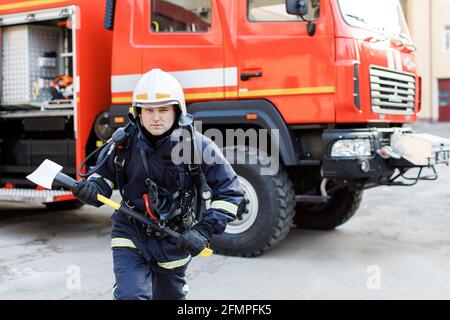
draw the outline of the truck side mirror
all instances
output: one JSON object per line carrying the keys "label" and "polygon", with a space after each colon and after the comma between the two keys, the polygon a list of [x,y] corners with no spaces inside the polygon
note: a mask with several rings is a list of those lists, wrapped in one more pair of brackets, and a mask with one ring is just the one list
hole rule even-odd
{"label": "truck side mirror", "polygon": [[286,5],[286,9],[287,13],[295,15],[298,15],[302,17],[308,14],[309,9],[307,0],[287,0],[285,1]]}
{"label": "truck side mirror", "polygon": [[314,21],[310,20],[305,17],[309,12],[309,7],[308,0],[286,0],[285,2],[286,6],[286,10],[288,14],[296,15],[300,16],[303,20],[307,22],[307,32],[309,36],[313,36],[315,34],[316,30],[316,25]]}

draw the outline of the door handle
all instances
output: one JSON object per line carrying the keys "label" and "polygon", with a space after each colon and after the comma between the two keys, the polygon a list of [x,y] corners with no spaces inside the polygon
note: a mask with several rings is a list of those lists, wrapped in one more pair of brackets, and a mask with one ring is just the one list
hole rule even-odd
{"label": "door handle", "polygon": [[242,81],[248,81],[250,78],[255,77],[262,77],[263,73],[261,72],[255,72],[251,73],[241,73],[240,77]]}

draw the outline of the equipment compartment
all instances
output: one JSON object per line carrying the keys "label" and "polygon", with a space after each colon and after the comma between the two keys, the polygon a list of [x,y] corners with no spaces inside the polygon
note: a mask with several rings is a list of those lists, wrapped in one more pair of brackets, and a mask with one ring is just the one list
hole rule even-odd
{"label": "equipment compartment", "polygon": [[4,111],[59,109],[73,108],[73,65],[72,42],[72,30],[67,29],[67,19],[60,19],[1,27],[1,70],[2,74],[0,88],[1,92],[0,99],[0,109]]}

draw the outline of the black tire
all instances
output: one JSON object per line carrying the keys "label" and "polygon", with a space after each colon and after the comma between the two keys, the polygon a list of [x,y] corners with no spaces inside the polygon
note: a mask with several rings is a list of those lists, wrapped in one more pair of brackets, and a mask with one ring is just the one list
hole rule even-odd
{"label": "black tire", "polygon": [[58,211],[75,210],[81,208],[84,204],[78,200],[70,200],[66,201],[63,201],[50,203],[46,203],[44,204],[48,210],[54,211]]}
{"label": "black tire", "polygon": [[[282,241],[288,233],[294,216],[295,195],[292,183],[284,169],[280,167],[277,173],[273,175],[261,175],[260,171],[263,166],[261,163],[269,163],[262,158],[258,156],[256,150],[245,147],[234,147],[229,151],[236,152],[244,152],[247,160],[251,157],[256,160],[249,163],[232,165],[240,179],[245,178],[247,187],[249,184],[255,190],[252,192],[252,199],[257,199],[257,210],[243,214],[244,220],[239,221],[238,219],[228,225],[225,233],[221,235],[215,235],[212,240],[212,247],[215,252],[226,255],[249,257],[259,256]],[[253,222],[246,230],[240,232],[239,223],[250,217]],[[235,231],[230,230],[236,222],[237,224]],[[245,197],[249,199],[249,191]],[[246,208],[253,207],[249,203]]]}
{"label": "black tire", "polygon": [[294,222],[298,228],[316,230],[332,230],[348,221],[357,211],[362,200],[363,190],[358,190],[347,188],[338,190],[327,204],[297,204]]}

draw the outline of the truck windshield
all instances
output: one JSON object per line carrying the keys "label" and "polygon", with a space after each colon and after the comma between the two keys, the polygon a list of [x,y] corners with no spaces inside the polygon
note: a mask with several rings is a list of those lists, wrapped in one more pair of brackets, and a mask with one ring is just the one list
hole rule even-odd
{"label": "truck windshield", "polygon": [[412,44],[412,42],[403,12],[402,8],[398,0],[356,0],[338,0],[343,17],[348,24],[356,27],[367,28],[384,34],[389,37],[393,37],[401,40],[409,44]]}

